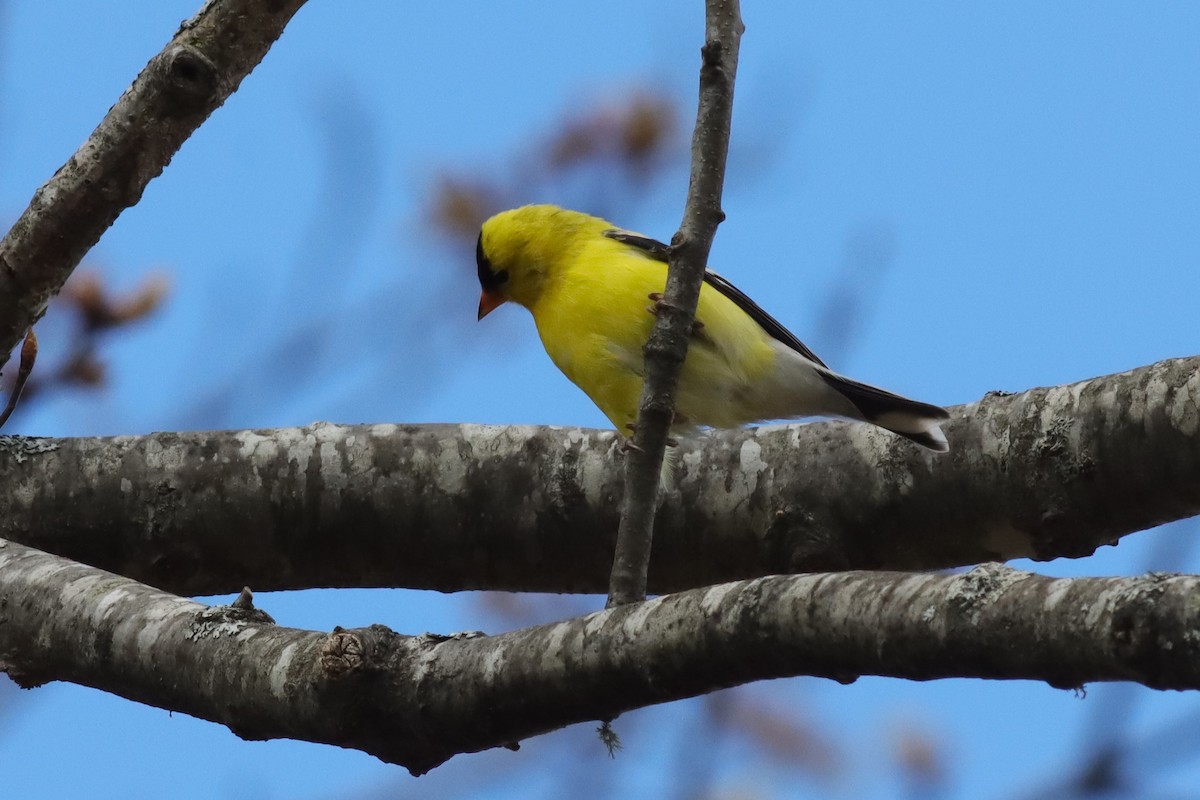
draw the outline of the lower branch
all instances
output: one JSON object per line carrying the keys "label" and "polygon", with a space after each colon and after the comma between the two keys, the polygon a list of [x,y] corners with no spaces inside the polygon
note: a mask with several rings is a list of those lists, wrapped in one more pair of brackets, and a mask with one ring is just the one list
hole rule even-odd
{"label": "lower branch", "polygon": [[[316,425],[300,428],[74,439],[0,438],[0,535],[184,594],[342,586],[402,586],[443,590],[490,589],[599,593],[606,590],[622,486],[622,459],[614,431],[467,425]],[[657,515],[649,591],[662,593],[760,575],[850,569],[933,569],[1025,556],[1041,559],[1083,556],[1132,532],[1200,513],[1200,357],[1165,361],[1133,371],[1014,395],[990,394],[976,403],[955,408],[946,430],[954,449],[938,457],[867,425],[834,422],[725,431],[680,443],[679,472]]]}
{"label": "lower branch", "polygon": [[570,724],[613,717],[625,711],[756,680],[805,674],[848,682],[863,674],[919,679],[962,677],[1042,680],[1066,689],[1094,681],[1127,680],[1158,688],[1200,689],[1200,577],[1156,575],[1137,578],[1051,579],[992,564],[955,576],[866,572],[770,577],[695,590],[501,635],[401,636],[381,626],[323,634],[275,626],[242,607],[211,609],[105,572],[0,540],[0,667],[25,686],[63,679],[224,724],[246,739],[294,738],[360,749],[420,774],[459,754],[505,745]]}

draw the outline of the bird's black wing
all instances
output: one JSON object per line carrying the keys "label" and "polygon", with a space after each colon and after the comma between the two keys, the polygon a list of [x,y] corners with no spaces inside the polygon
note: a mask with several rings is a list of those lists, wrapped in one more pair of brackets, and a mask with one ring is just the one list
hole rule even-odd
{"label": "bird's black wing", "polygon": [[629,245],[643,251],[654,259],[667,264],[669,257],[669,246],[657,240],[619,229],[611,229],[604,231],[603,235],[620,243]]}
{"label": "bird's black wing", "polygon": [[[729,281],[711,270],[705,269],[704,281],[730,300],[745,312],[771,336],[820,366],[828,368],[806,345]],[[604,235],[614,240],[641,250],[654,259],[664,263],[668,262],[669,246],[654,239],[616,229],[605,231]]]}

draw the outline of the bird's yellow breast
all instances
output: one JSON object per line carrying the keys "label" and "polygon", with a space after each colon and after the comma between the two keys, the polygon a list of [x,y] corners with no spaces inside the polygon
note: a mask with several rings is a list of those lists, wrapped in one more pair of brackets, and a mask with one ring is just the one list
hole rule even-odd
{"label": "bird's yellow breast", "polygon": [[[582,243],[569,259],[547,277],[538,299],[529,305],[545,349],[557,367],[595,402],[618,429],[624,432],[636,418],[643,380],[643,349],[654,323],[649,294],[665,290],[666,265],[605,237],[593,237]],[[772,368],[775,356],[766,332],[732,302],[706,283],[702,288],[696,317],[702,326],[692,338],[681,374],[676,401],[677,420],[683,424],[731,427],[758,419],[752,395],[757,381]]]}

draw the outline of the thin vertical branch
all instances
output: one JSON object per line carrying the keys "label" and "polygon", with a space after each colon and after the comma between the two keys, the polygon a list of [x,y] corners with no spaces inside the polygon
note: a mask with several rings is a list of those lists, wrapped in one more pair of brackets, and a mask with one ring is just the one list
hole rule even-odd
{"label": "thin vertical branch", "polygon": [[0,366],[6,362],[13,348],[44,312],[49,299],[58,292],[80,260],[125,209],[137,203],[148,183],[162,171],[185,141],[237,88],[244,77],[259,63],[305,0],[207,0],[195,17],[183,23],[168,45],[149,62],[80,148],[33,197],[29,206],[0,242]]}
{"label": "thin vertical branch", "polygon": [[608,607],[644,600],[661,468],[673,413],[679,373],[685,358],[707,259],[717,227],[724,218],[721,202],[730,131],[734,88],[742,25],[738,0],[706,0],[706,40],[702,50],[698,112],[693,134],[690,181],[682,224],[671,243],[668,274],[662,308],[645,348],[645,377],[637,425],[626,464],[624,500],[609,588]]}

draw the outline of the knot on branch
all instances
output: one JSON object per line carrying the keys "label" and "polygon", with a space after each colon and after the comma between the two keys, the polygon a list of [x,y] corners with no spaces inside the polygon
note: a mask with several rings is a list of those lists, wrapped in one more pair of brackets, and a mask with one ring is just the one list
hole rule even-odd
{"label": "knot on branch", "polygon": [[165,73],[172,100],[180,106],[179,111],[198,110],[208,105],[218,89],[220,78],[216,65],[197,49],[186,45],[176,45],[167,49],[162,56]]}
{"label": "knot on branch", "polygon": [[702,63],[705,68],[721,69],[721,62],[724,52],[724,45],[719,39],[707,40],[701,49]]}
{"label": "knot on branch", "polygon": [[362,640],[355,634],[340,628],[335,628],[322,647],[319,662],[322,670],[330,678],[341,678],[361,668],[364,662],[364,648]]}
{"label": "knot on branch", "polygon": [[641,407],[642,412],[649,420],[662,420],[668,425],[674,422],[674,404],[670,398],[657,396],[653,396],[646,401]]}
{"label": "knot on branch", "polygon": [[965,617],[973,624],[977,622],[981,614],[988,609],[1011,584],[1020,579],[1022,573],[1001,563],[989,562],[975,567],[958,578],[954,588],[947,596],[950,608]]}
{"label": "knot on branch", "polygon": [[260,609],[235,604],[207,607],[202,609],[194,614],[188,628],[187,638],[194,641],[199,641],[207,639],[214,640],[238,635],[250,625],[275,625],[274,619],[268,614]]}

